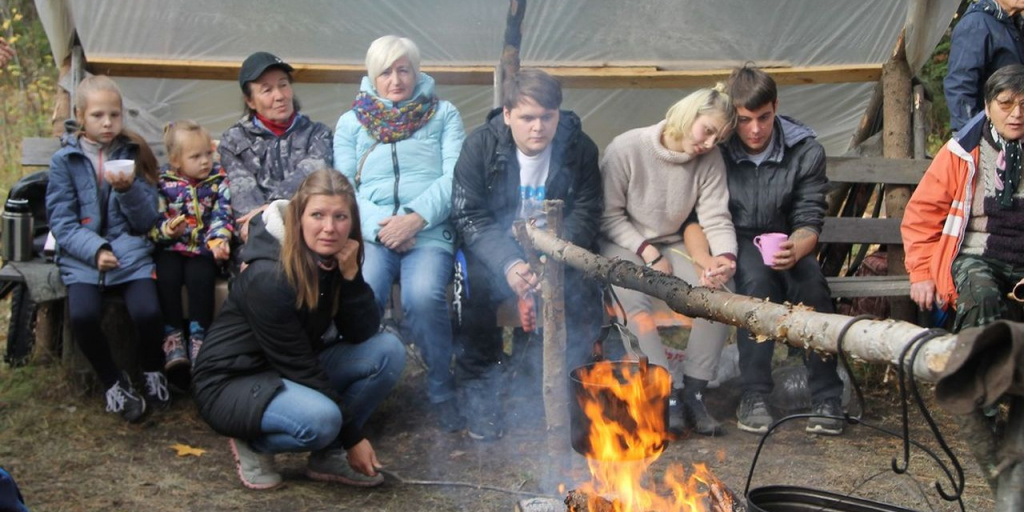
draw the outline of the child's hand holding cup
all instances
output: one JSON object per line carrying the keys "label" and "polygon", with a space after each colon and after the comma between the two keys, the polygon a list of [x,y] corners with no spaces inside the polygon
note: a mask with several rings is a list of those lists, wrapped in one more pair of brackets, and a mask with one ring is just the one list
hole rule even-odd
{"label": "child's hand holding cup", "polygon": [[776,254],[782,250],[782,244],[788,240],[788,235],[783,233],[765,233],[754,237],[753,243],[760,251],[764,264],[770,267],[775,266],[775,262]]}
{"label": "child's hand holding cup", "polygon": [[134,177],[134,172],[135,160],[119,159],[121,160],[111,160],[103,163],[103,171],[105,180],[117,191],[124,191],[131,187]]}

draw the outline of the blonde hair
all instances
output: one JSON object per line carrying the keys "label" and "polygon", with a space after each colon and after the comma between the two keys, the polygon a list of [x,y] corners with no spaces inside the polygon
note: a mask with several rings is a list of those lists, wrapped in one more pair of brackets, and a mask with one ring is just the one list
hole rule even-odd
{"label": "blonde hair", "polygon": [[420,70],[420,52],[418,46],[410,39],[393,35],[385,35],[373,41],[367,51],[365,62],[368,76],[372,83],[388,68],[396,61],[403,57],[407,57],[411,64],[415,77],[418,77]]}
{"label": "blonde hair", "polygon": [[726,122],[718,136],[718,140],[722,140],[728,137],[736,123],[736,112],[728,94],[725,83],[719,82],[712,88],[702,88],[684,97],[669,108],[665,117],[666,123],[663,131],[665,136],[675,139],[683,138],[691,129],[696,119],[702,115],[711,115],[720,117]]}
{"label": "blonde hair", "polygon": [[191,120],[180,120],[167,123],[164,127],[163,132],[163,138],[167,155],[169,160],[173,160],[181,156],[182,147],[181,136],[185,134],[197,135],[205,138],[208,144],[212,147],[212,139],[209,133],[206,129],[196,122]]}
{"label": "blonde hair", "polygon": [[[80,82],[75,91],[75,118],[77,122],[79,137],[83,134],[85,125],[84,118],[90,96],[98,92],[111,92],[117,95],[123,117],[123,96],[117,84],[107,76],[101,75],[92,75],[86,77]],[[142,136],[125,128],[123,124],[120,135],[125,137],[138,146],[138,151],[135,157],[135,174],[154,186],[158,182],[159,164],[151,148]]]}
{"label": "blonde hair", "polygon": [[[296,292],[296,308],[317,309],[320,294],[318,274],[318,256],[307,246],[302,233],[301,220],[310,198],[315,195],[321,195],[341,197],[349,204],[351,215],[351,228],[349,238],[360,242],[357,258],[361,267],[364,257],[360,219],[354,188],[340,171],[323,167],[305,178],[289,202],[285,215],[285,236],[282,245],[280,259],[288,283]],[[329,292],[336,299],[339,291],[337,286]],[[337,300],[333,300],[334,308],[338,306]]]}

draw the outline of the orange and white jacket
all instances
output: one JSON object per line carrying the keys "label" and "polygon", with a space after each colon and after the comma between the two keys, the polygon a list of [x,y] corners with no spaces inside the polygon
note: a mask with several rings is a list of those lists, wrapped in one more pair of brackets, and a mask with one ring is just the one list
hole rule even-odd
{"label": "orange and white jacket", "polygon": [[950,267],[961,247],[973,201],[979,151],[983,130],[988,129],[989,120],[983,112],[976,116],[948,142],[935,157],[908,203],[901,225],[901,232],[905,248],[905,263],[911,283],[934,280],[943,308],[954,305],[957,295]]}

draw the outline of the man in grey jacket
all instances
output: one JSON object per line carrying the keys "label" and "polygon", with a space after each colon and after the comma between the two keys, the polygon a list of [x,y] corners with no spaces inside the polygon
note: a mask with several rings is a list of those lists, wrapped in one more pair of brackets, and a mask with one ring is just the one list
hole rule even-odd
{"label": "man in grey jacket", "polygon": [[[776,115],[778,105],[777,88],[773,78],[753,66],[735,69],[729,80],[729,94],[737,111],[737,130],[721,147],[727,170],[730,211],[737,235],[738,257],[735,280],[739,293],[780,303],[804,304],[826,314],[834,312],[829,288],[814,255],[827,204],[825,198],[827,183],[824,150],[809,127],[789,118]],[[737,414],[737,428],[754,433],[765,433],[774,421],[766,399],[773,389],[771,369],[775,343],[756,341],[746,329],[739,329],[737,335],[743,396]],[[843,384],[837,373],[835,357],[824,360],[817,352],[806,355],[813,414],[820,415],[809,420],[806,429],[810,433],[837,435],[843,432],[841,397]],[[781,233],[789,236],[769,258],[774,263],[767,265],[753,239],[763,233]]]}

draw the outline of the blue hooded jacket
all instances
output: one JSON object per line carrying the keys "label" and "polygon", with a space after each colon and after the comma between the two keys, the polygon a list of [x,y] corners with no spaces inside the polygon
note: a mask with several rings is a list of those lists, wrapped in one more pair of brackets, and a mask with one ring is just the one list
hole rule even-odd
{"label": "blue hooded jacket", "polygon": [[[157,187],[137,177],[127,191],[117,192],[105,181],[99,187],[96,173],[91,162],[82,150],[77,136],[67,136],[64,140],[65,146],[54,154],[51,160],[46,197],[46,209],[51,231],[57,242],[57,261],[64,284],[99,284],[101,276],[96,264],[96,256],[101,248],[110,248],[119,261],[119,267],[105,272],[103,278],[103,285],[115,285],[134,280],[153,277],[154,267],[152,256],[154,244],[145,236],[158,220]],[[111,159],[135,159],[139,147],[122,135],[112,143]],[[105,204],[106,219],[102,208],[101,204]]]}
{"label": "blue hooded jacket", "polygon": [[[452,253],[455,231],[449,220],[453,174],[465,137],[462,119],[456,107],[449,102],[440,100],[432,118],[408,138],[394,143],[374,145],[376,141],[360,123],[353,109],[340,116],[334,135],[334,165],[355,185],[360,160],[365,157],[356,194],[361,220],[363,237],[368,242],[374,242],[380,230],[379,221],[387,217],[415,212],[425,219],[428,225],[416,235],[416,247],[440,247]],[[434,79],[421,72],[411,99],[434,97]],[[393,103],[378,96],[369,77],[363,77],[361,91],[372,95],[389,107]]]}
{"label": "blue hooded jacket", "polygon": [[984,110],[984,86],[989,77],[998,69],[1008,64],[1024,64],[1024,43],[1020,29],[1021,15],[1009,17],[994,0],[980,0],[970,6],[957,24],[953,31],[948,64],[948,72],[943,82],[944,92],[950,114],[950,124],[954,132],[965,126],[972,117]]}

